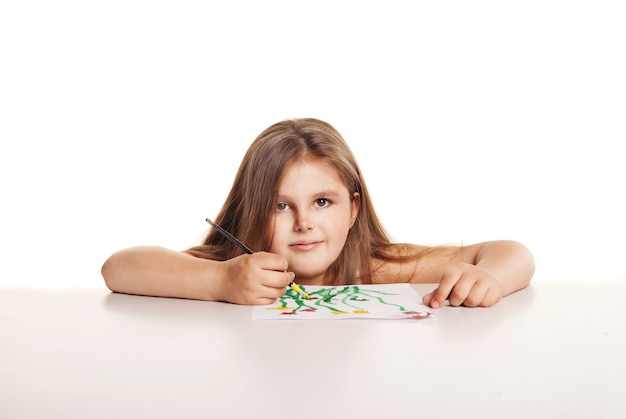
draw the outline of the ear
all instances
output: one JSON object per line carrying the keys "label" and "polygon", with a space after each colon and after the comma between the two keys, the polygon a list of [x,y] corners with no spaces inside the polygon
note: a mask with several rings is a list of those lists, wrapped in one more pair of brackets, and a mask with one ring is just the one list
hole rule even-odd
{"label": "ear", "polygon": [[354,193],[351,200],[351,222],[350,227],[354,226],[353,225],[356,220],[358,213],[360,209],[360,195],[358,192],[354,192]]}

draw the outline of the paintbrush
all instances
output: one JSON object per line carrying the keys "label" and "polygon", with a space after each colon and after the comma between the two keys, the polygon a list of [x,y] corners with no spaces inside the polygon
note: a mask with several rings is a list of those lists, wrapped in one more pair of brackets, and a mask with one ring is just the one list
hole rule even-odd
{"label": "paintbrush", "polygon": [[[206,222],[210,224],[214,228],[228,239],[233,243],[249,254],[255,253],[247,246],[229,232],[217,224],[206,218]],[[291,281],[289,285],[290,288],[304,296],[305,299],[310,300],[311,298],[305,291],[301,289],[299,285],[294,282],[296,281]]]}

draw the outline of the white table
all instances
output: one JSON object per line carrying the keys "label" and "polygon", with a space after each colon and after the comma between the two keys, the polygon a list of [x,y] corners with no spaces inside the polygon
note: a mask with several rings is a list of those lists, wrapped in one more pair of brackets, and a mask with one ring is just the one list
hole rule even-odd
{"label": "white table", "polygon": [[[486,309],[442,307],[428,320],[251,321],[251,307],[217,303],[113,294],[105,289],[30,289],[0,288],[0,418],[323,418],[626,418],[626,310],[623,300],[626,293],[626,281],[541,281],[500,301],[496,306]],[[419,284],[415,289],[422,295],[436,286]]]}

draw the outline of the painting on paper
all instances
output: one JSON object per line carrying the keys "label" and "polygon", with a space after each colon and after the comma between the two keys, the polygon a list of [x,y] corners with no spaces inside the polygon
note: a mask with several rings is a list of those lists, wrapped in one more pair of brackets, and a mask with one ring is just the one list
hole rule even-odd
{"label": "painting on paper", "polygon": [[366,319],[421,319],[429,317],[431,313],[427,306],[423,305],[417,292],[408,284],[385,284],[381,285],[312,286],[300,286],[312,299],[307,299],[292,289],[288,289],[284,295],[273,304],[269,305],[255,306],[253,310],[253,320],[283,319],[306,320]]}

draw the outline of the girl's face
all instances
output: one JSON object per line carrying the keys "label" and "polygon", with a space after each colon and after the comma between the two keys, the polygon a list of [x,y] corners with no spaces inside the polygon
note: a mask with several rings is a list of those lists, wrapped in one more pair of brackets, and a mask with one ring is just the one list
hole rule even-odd
{"label": "girl's face", "polygon": [[288,260],[289,270],[295,272],[297,282],[304,284],[323,284],[323,279],[327,269],[338,257],[345,243],[348,233],[356,218],[359,207],[358,193],[353,197],[340,178],[335,168],[321,160],[298,161],[286,169],[278,189],[278,198],[273,219],[268,229],[268,234],[271,238],[270,252],[280,254]]}

